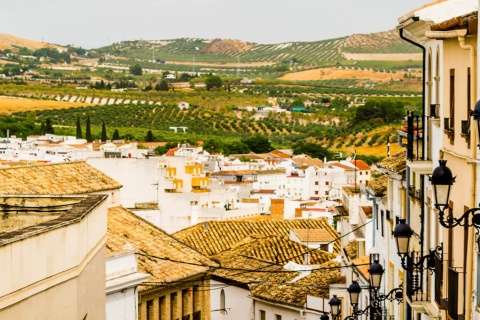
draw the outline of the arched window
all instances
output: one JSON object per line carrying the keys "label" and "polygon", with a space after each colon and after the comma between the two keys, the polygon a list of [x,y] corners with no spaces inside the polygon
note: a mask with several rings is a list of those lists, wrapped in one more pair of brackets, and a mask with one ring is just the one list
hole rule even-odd
{"label": "arched window", "polygon": [[223,315],[224,314],[226,313],[225,306],[225,293],[223,289],[222,289],[220,293],[220,311]]}

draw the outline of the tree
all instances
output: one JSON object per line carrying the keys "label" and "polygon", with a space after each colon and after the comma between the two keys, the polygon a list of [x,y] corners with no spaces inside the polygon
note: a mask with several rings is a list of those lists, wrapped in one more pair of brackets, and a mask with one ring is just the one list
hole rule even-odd
{"label": "tree", "polygon": [[333,154],[327,149],[318,144],[308,142],[300,141],[293,146],[293,153],[297,155],[300,154],[305,154],[310,156],[314,158],[317,158],[322,160],[326,157],[328,161],[329,160],[333,157]]}
{"label": "tree", "polygon": [[268,138],[260,135],[256,135],[250,138],[241,140],[241,141],[247,145],[249,149],[255,153],[266,153],[273,150],[273,147],[272,147]]}
{"label": "tree", "polygon": [[116,140],[120,140],[120,137],[118,129],[115,129],[112,137],[112,141]]}
{"label": "tree", "polygon": [[87,115],[86,126],[86,138],[87,142],[91,142],[93,141],[91,131],[90,120],[89,115]]}
{"label": "tree", "polygon": [[107,140],[107,136],[105,123],[106,122],[102,121],[102,125],[101,140],[102,142],[106,142]]}
{"label": "tree", "polygon": [[82,139],[82,131],[80,121],[79,115],[78,117],[77,115],[76,131],[76,138],[78,139]]}
{"label": "tree", "polygon": [[158,82],[155,88],[155,90],[160,91],[168,91],[169,89],[169,85],[166,79],[162,79],[159,84]]}
{"label": "tree", "polygon": [[164,155],[168,150],[173,148],[177,146],[177,143],[175,142],[168,142],[163,146],[158,146],[158,147],[154,149],[155,154],[160,155]]}
{"label": "tree", "polygon": [[210,153],[214,152],[221,153],[222,153],[223,149],[223,145],[222,144],[218,139],[214,139],[210,138],[211,139],[206,140],[202,146],[204,150],[205,150]]}
{"label": "tree", "polygon": [[47,133],[50,134],[54,134],[54,130],[53,125],[49,117],[47,117],[45,122],[45,126],[44,133],[47,134]]}
{"label": "tree", "polygon": [[132,66],[131,67],[130,65],[129,70],[132,75],[136,75],[141,76],[143,73],[143,71],[140,65],[138,64]]}
{"label": "tree", "polygon": [[144,141],[148,142],[152,142],[154,141],[154,137],[152,132],[150,129],[147,133],[146,140]]}
{"label": "tree", "polygon": [[216,76],[208,76],[205,81],[206,89],[207,90],[209,90],[213,88],[221,88],[222,86],[222,81],[220,77]]}

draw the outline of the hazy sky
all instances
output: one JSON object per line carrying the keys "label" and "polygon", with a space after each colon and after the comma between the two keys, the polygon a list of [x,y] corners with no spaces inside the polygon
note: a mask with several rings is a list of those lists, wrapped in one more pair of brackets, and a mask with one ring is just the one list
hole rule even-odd
{"label": "hazy sky", "polygon": [[226,0],[83,0],[79,1],[63,0],[0,0],[0,32],[28,39],[65,45],[70,44],[88,49],[108,45],[114,42],[139,39],[152,40],[179,38],[185,37],[234,39],[267,44],[294,41],[313,41],[340,37],[357,33],[363,34],[391,30],[398,24],[398,17],[434,0],[272,0],[244,0],[240,1]]}

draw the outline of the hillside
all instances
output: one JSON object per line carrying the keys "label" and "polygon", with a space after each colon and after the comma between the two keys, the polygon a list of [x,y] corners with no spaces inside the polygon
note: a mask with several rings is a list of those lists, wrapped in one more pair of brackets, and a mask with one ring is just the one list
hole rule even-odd
{"label": "hillside", "polygon": [[21,47],[26,48],[31,50],[35,50],[43,48],[63,48],[60,46],[51,44],[43,42],[39,42],[22,38],[7,34],[0,34],[0,50],[10,49],[11,50],[16,48],[14,47]]}
{"label": "hillside", "polygon": [[295,60],[299,63],[317,64],[328,61],[345,61],[352,57],[352,54],[382,54],[384,60],[389,60],[389,54],[404,54],[405,60],[421,60],[419,49],[401,39],[395,29],[390,31],[363,35],[357,34],[341,38],[309,42],[291,42],[275,44],[264,44],[250,43],[228,39],[224,40],[218,39],[213,40],[184,38],[180,39],[148,41],[144,40],[119,42],[107,47],[100,48],[96,51],[116,57],[168,61],[184,61],[209,62],[215,61],[219,63],[232,62],[269,62],[274,63],[289,62]]}

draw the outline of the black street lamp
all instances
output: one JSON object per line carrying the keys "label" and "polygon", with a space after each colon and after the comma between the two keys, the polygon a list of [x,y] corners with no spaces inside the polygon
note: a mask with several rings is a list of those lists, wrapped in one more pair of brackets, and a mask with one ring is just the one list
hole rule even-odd
{"label": "black street lamp", "polygon": [[358,305],[359,297],[361,290],[361,288],[357,281],[353,281],[352,283],[347,290],[349,294],[350,298],[350,303],[354,309],[355,311]]}
{"label": "black street lamp", "polygon": [[[415,256],[415,252],[410,252],[409,245],[410,247],[410,239],[414,232],[409,225],[405,223],[405,219],[400,219],[398,224],[394,227],[393,235],[395,238],[397,246],[397,254],[400,255],[402,268],[407,271],[407,279],[412,279],[414,273],[423,273],[424,270],[428,270],[433,273],[435,269],[435,255],[441,255],[442,249],[442,244],[429,252],[429,254],[422,256]],[[422,289],[423,280],[418,281],[420,282],[413,282],[407,281],[407,294],[410,295]],[[424,264],[426,260],[426,267]]]}
{"label": "black street lamp", "polygon": [[[391,301],[397,300],[400,304],[403,300],[403,289],[402,284],[399,288],[395,288],[387,294],[379,293],[381,281],[384,271],[383,265],[379,264],[378,255],[373,255],[373,261],[368,271],[370,274],[369,292],[370,296],[370,304],[363,310],[358,310],[359,297],[362,289],[361,288],[357,281],[353,281],[347,290],[350,297],[350,303],[353,309],[353,313],[351,316],[347,316],[344,320],[354,320],[358,316],[366,314],[370,315],[371,319],[376,319],[380,317],[382,312],[381,303],[386,300]],[[334,319],[340,315],[340,301],[335,294],[330,302],[332,317]]]}
{"label": "black street lamp", "polygon": [[340,308],[341,302],[336,295],[333,295],[332,299],[330,299],[329,303],[331,308],[331,312],[333,319],[336,319],[340,314]]}
{"label": "black street lamp", "polygon": [[384,273],[383,265],[379,264],[379,260],[374,258],[374,260],[370,267],[368,271],[370,275],[370,285],[373,289],[377,290],[380,288],[381,284],[382,277]]}
{"label": "black street lamp", "polygon": [[[439,223],[446,228],[452,228],[458,225],[466,227],[474,226],[478,235],[480,232],[480,208],[472,208],[464,212],[464,214],[459,218],[455,218],[450,210],[449,202],[450,190],[455,180],[451,171],[446,165],[446,160],[440,160],[440,165],[436,168],[434,170],[430,179],[434,188],[435,198],[435,206],[439,211]],[[479,123],[480,121],[480,102],[477,103],[473,112],[478,111]],[[445,218],[445,211],[448,212]],[[471,215],[471,221],[469,220]]]}

